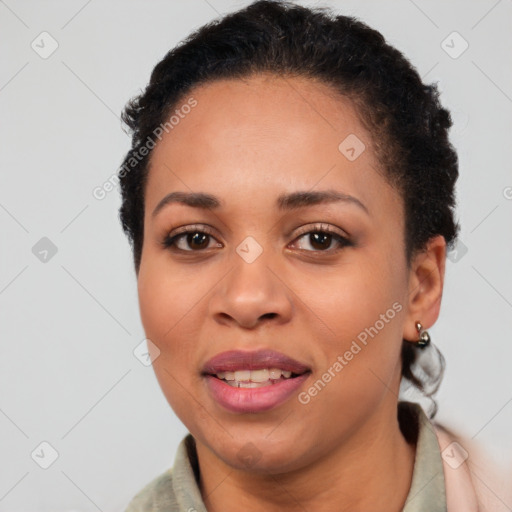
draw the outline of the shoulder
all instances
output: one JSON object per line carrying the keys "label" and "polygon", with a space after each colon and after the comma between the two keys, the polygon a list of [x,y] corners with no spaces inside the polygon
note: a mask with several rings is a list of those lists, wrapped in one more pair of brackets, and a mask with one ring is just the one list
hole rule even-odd
{"label": "shoulder", "polygon": [[148,512],[171,511],[177,509],[177,503],[174,494],[172,482],[172,470],[169,469],[153,479],[134,496],[126,508],[125,512]]}
{"label": "shoulder", "polygon": [[171,512],[195,510],[204,511],[201,494],[198,485],[198,472],[195,441],[189,433],[179,444],[176,452],[173,466],[152,480],[132,498],[124,512]]}
{"label": "shoulder", "polygon": [[447,505],[448,512],[457,511],[501,512],[509,511],[512,504],[512,467],[501,467],[486,454],[484,448],[476,441],[458,434],[444,426],[434,422],[433,424],[441,452],[446,489]]}

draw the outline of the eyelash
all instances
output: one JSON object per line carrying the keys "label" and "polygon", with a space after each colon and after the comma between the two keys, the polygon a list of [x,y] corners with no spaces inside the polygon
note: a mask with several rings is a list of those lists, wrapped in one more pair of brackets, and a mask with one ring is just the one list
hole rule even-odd
{"label": "eyelash", "polygon": [[[332,235],[333,239],[337,241],[339,247],[335,249],[319,250],[315,250],[299,249],[303,252],[316,253],[326,253],[331,254],[336,253],[343,249],[354,245],[350,240],[326,224],[316,224],[311,226],[306,226],[300,229],[293,241],[307,234],[319,233]],[[167,235],[161,243],[164,248],[183,253],[197,253],[204,252],[208,249],[198,250],[185,250],[176,248],[176,242],[183,237],[189,234],[203,234],[215,239],[213,231],[208,226],[202,225],[192,225],[184,228],[180,228],[177,233]]]}

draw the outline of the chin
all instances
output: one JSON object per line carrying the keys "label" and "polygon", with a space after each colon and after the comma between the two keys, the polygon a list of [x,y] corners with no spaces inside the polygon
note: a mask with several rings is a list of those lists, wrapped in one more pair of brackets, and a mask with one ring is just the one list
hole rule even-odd
{"label": "chin", "polygon": [[[210,450],[228,466],[241,471],[246,471],[258,474],[278,474],[298,469],[301,465],[300,460],[305,454],[297,451],[298,440],[292,437],[287,437],[287,441],[265,438],[267,434],[263,433],[251,435],[249,431],[242,436],[230,436],[226,434],[222,443],[211,440],[207,445]],[[299,445],[303,448],[303,442]]]}

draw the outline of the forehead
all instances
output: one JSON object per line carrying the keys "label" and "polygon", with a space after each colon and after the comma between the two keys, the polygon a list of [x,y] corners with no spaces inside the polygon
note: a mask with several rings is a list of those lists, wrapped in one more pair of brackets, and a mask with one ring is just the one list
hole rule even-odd
{"label": "forehead", "polygon": [[[225,195],[235,200],[246,201],[252,193],[269,199],[274,191],[277,197],[282,191],[309,190],[315,188],[336,188],[343,192],[352,194],[369,203],[394,193],[392,189],[384,193],[382,189],[387,187],[373,150],[370,135],[361,122],[357,111],[349,99],[337,94],[329,86],[307,78],[283,77],[266,73],[243,79],[217,80],[192,89],[174,108],[170,115],[174,115],[172,127],[164,135],[153,151],[147,188],[147,203],[150,208],[164,194],[172,190],[193,191],[215,191],[216,195]],[[193,104],[193,108],[183,107]]]}

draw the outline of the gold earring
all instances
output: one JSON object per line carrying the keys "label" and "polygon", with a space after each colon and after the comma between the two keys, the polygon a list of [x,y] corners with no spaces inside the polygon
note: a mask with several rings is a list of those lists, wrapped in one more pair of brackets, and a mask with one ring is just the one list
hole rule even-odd
{"label": "gold earring", "polygon": [[416,342],[417,346],[418,346],[423,349],[424,348],[429,345],[431,339],[429,334],[427,330],[423,330],[422,325],[419,321],[415,321],[415,325],[419,335],[418,339]]}

